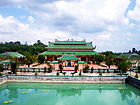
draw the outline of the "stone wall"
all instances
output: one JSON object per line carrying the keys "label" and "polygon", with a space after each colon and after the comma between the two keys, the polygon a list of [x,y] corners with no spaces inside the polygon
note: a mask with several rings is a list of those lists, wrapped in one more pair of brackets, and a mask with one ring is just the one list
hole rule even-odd
{"label": "stone wall", "polygon": [[126,83],[131,84],[131,85],[136,87],[140,89],[140,80],[137,79],[129,76],[126,80]]}
{"label": "stone wall", "polygon": [[0,77],[0,85],[6,82],[7,82],[7,77],[3,76],[4,77]]}
{"label": "stone wall", "polygon": [[48,77],[46,76],[41,76],[43,77],[39,76],[35,77],[36,76],[8,76],[7,81],[8,82],[39,82],[54,83],[125,83],[125,81],[126,77],[102,77],[104,76],[100,77],[88,77],[82,76],[84,77],[80,77],[72,76],[74,77],[66,76],[57,76],[59,77],[55,76]]}

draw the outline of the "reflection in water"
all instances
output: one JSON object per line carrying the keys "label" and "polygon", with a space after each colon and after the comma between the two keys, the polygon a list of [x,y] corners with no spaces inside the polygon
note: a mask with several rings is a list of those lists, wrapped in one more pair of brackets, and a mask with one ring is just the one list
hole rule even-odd
{"label": "reflection in water", "polygon": [[61,94],[63,96],[72,96],[79,95],[80,97],[81,93],[81,91],[82,90],[78,89],[78,87],[73,87],[73,88],[59,89],[57,91],[57,95]]}
{"label": "reflection in water", "polygon": [[121,95],[122,101],[124,101],[127,97],[127,96],[131,98],[132,96],[132,92],[130,90],[124,89],[119,89],[119,91]]}
{"label": "reflection in water", "polygon": [[[58,105],[56,104],[65,105],[78,105],[76,104],[85,105],[95,105],[140,105],[140,92],[138,89],[131,86],[127,84],[56,84],[38,83],[6,83],[8,84],[1,85],[0,88],[0,105],[5,105],[3,102],[7,100],[11,100],[14,102],[9,104],[12,105]],[[27,94],[22,94],[25,93]],[[81,101],[76,101],[79,100]]]}
{"label": "reflection in water", "polygon": [[10,99],[17,98],[18,98],[18,90],[15,88],[13,88],[9,90],[9,97]]}

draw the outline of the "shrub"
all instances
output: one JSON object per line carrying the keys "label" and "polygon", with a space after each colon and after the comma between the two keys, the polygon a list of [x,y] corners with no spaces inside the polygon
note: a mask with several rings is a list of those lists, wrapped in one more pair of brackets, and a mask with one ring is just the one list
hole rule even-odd
{"label": "shrub", "polygon": [[66,72],[61,73],[65,76]]}
{"label": "shrub", "polygon": [[44,67],[44,73],[46,73],[47,69],[48,68]]}
{"label": "shrub", "polygon": [[87,64],[91,64],[90,60],[89,62],[88,60]]}
{"label": "shrub", "polygon": [[91,69],[91,73],[93,73],[93,66]]}
{"label": "shrub", "polygon": [[39,75],[37,74],[39,73],[35,72],[35,76]]}
{"label": "shrub", "polygon": [[52,71],[52,65],[49,65],[48,70],[49,73],[53,72]]}
{"label": "shrub", "polygon": [[57,72],[56,75],[59,76],[59,72]]}
{"label": "shrub", "polygon": [[79,76],[82,76],[81,70],[79,73]]}
{"label": "shrub", "polygon": [[138,73],[140,73],[140,66],[138,66]]}
{"label": "shrub", "polygon": [[138,78],[138,74],[136,72],[135,78]]}
{"label": "shrub", "polygon": [[63,69],[63,65],[61,63],[59,66],[60,73],[62,73]]}
{"label": "shrub", "polygon": [[102,76],[102,73],[100,71],[99,76]]}
{"label": "shrub", "polygon": [[78,67],[78,65],[75,65],[74,69],[75,71],[75,73],[77,73]]}
{"label": "shrub", "polygon": [[1,72],[0,71],[0,76],[2,76]]}
{"label": "shrub", "polygon": [[83,73],[88,73],[89,67],[87,64],[83,69]]}

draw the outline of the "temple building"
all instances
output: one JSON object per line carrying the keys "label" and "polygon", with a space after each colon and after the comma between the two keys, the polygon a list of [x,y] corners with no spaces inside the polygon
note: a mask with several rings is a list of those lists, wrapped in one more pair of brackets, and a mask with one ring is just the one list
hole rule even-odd
{"label": "temple building", "polygon": [[49,42],[48,46],[47,47],[45,52],[41,53],[41,55],[44,55],[48,61],[56,61],[60,60],[65,61],[84,61],[86,62],[91,61],[93,60],[93,56],[99,53],[96,53],[98,52],[93,51],[96,47],[97,46],[93,47],[92,42],[86,42],[85,40],[81,41],[76,41],[72,40],[62,41],[55,40],[55,42]]}
{"label": "temple building", "polygon": [[131,70],[132,69],[136,69],[139,65],[140,67],[140,55],[135,53],[124,53],[120,54],[118,57],[117,55],[117,59],[121,60],[124,59],[129,60],[132,64]]}

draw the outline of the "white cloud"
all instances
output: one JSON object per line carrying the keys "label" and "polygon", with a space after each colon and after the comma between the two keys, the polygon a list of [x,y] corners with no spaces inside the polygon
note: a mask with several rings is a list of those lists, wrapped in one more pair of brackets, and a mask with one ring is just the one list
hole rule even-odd
{"label": "white cloud", "polygon": [[136,5],[134,9],[135,10],[129,10],[127,15],[130,19],[134,19],[135,20],[140,21],[140,0],[136,0]]}
{"label": "white cloud", "polygon": [[97,38],[100,40],[102,40],[107,41],[111,39],[111,35],[109,34],[101,34],[100,36],[99,34]]}
{"label": "white cloud", "polygon": [[33,29],[29,24],[25,24],[17,20],[12,16],[7,17],[5,18],[1,16],[0,17],[0,37],[1,41],[16,41],[18,40],[22,42],[28,41],[30,44],[35,42],[35,41],[39,39],[45,43],[47,43],[49,41],[54,41],[54,39],[67,39],[67,38],[72,36],[70,35],[68,35],[70,34],[65,32],[59,31],[54,31],[52,32],[47,30],[47,28],[45,27],[41,29]]}
{"label": "white cloud", "polygon": [[[20,1],[16,0],[12,0],[11,2],[17,6],[21,4],[20,9],[27,9],[25,10],[34,15],[28,15],[30,16],[24,15],[18,17],[22,20],[27,20],[28,25],[18,20],[18,18],[11,16],[6,17],[0,16],[0,35],[1,41],[11,41],[11,40],[15,41],[19,40],[23,42],[28,41],[29,43],[33,43],[37,40],[40,40],[45,43],[49,41],[54,41],[54,39],[63,40],[72,39],[77,40],[81,40],[85,39],[88,41],[93,41],[93,46],[96,45],[97,47],[97,51],[111,50],[116,51],[127,50],[124,48],[128,48],[134,47],[139,44],[138,40],[140,37],[137,32],[136,35],[133,30],[138,30],[140,29],[138,25],[134,23],[131,23],[127,17],[125,17],[125,13],[128,7],[130,0],[88,0],[59,0],[39,1],[33,0],[29,1],[25,0]],[[138,0],[137,4],[132,14],[134,14],[128,17],[135,18],[138,16]],[[131,14],[129,10],[128,14]],[[129,35],[126,34],[129,32]],[[131,45],[127,44],[131,43]]]}
{"label": "white cloud", "polygon": [[17,5],[17,9],[18,7],[19,9],[23,7],[21,5]]}
{"label": "white cloud", "polygon": [[33,17],[31,16],[29,16],[28,19],[29,22],[32,23],[35,21]]}
{"label": "white cloud", "polygon": [[[28,7],[30,11],[40,17],[42,21],[42,23],[47,23],[45,24],[49,25],[55,29],[56,28],[62,30],[72,31],[87,32],[96,32],[106,30],[107,25],[128,25],[129,22],[128,21],[124,16],[124,14],[130,2],[129,0],[117,0],[115,1],[109,0],[103,1],[105,0],[81,0],[79,1],[70,1],[72,2],[64,1],[57,1],[50,3],[48,3],[40,4],[40,6],[38,6],[38,3],[35,2],[31,4],[29,4],[29,7]],[[36,8],[37,6],[39,7],[37,8]]]}

